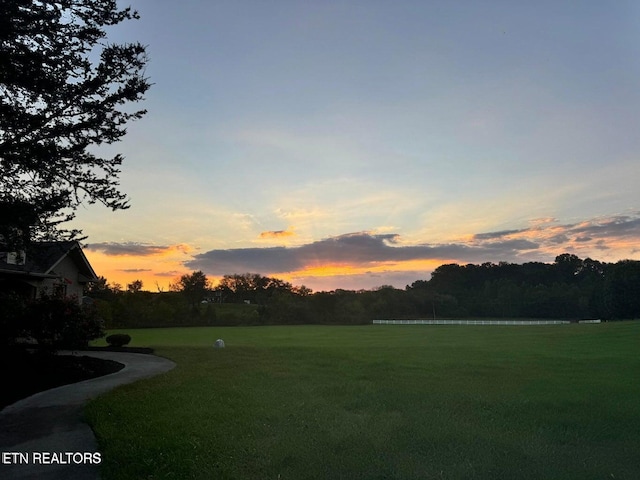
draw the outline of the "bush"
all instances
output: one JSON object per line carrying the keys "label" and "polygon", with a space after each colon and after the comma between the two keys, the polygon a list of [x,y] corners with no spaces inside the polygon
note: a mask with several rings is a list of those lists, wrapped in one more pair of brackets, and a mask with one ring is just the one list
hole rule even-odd
{"label": "bush", "polygon": [[104,336],[102,321],[94,305],[80,305],[76,297],[61,297],[44,295],[38,299],[27,302],[24,307],[22,321],[23,333],[26,338],[31,337],[42,347],[53,350],[61,348],[85,348],[91,340]]}
{"label": "bush", "polygon": [[26,330],[24,322],[25,310],[25,301],[19,296],[11,292],[0,293],[0,346],[4,347],[14,344],[18,338],[25,336]]}
{"label": "bush", "polygon": [[104,334],[102,321],[97,312],[95,306],[81,306],[76,297],[55,297],[44,296],[30,302],[26,305],[24,322],[26,333],[37,341],[39,345],[53,349],[64,348],[83,348],[87,346],[89,341],[102,337]]}
{"label": "bush", "polygon": [[127,334],[113,334],[106,337],[106,340],[109,345],[113,347],[122,347],[125,345],[129,344],[131,340],[131,336]]}

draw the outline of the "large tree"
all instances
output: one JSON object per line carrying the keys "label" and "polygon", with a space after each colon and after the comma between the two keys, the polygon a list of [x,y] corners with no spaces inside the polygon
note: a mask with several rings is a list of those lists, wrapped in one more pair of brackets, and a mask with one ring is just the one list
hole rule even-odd
{"label": "large tree", "polygon": [[130,104],[141,101],[150,84],[144,73],[147,60],[145,47],[139,43],[108,44],[106,28],[139,17],[131,8],[119,9],[116,0],[0,0],[0,210],[18,213],[0,216],[0,231],[5,243],[15,244],[29,237],[77,237],[81,232],[62,228],[61,223],[72,219],[79,204],[99,202],[114,210],[129,208],[127,197],[119,189],[119,168],[123,159],[122,155],[100,156],[97,146],[118,142],[125,134],[127,121],[138,119],[147,112],[133,108]]}
{"label": "large tree", "polygon": [[206,297],[210,288],[210,283],[205,274],[201,271],[196,271],[189,274],[184,274],[174,283],[170,284],[170,288],[172,291],[181,292],[192,305],[194,306]]}
{"label": "large tree", "polygon": [[[266,277],[256,273],[246,273],[240,274],[224,275],[215,289],[232,296],[236,302],[240,302],[248,300],[253,302],[264,303],[276,292],[298,293],[298,290],[289,283],[280,279],[270,277]],[[300,290],[301,294],[308,294],[309,290],[305,287],[301,287],[305,290]]]}

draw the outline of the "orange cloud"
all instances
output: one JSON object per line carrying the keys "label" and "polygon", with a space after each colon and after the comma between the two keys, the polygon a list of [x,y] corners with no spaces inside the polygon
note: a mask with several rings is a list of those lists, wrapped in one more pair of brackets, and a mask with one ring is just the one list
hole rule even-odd
{"label": "orange cloud", "polygon": [[168,290],[169,283],[181,275],[190,271],[183,266],[184,258],[196,249],[186,244],[179,244],[164,246],[141,244],[130,242],[124,243],[106,242],[99,244],[91,244],[84,249],[85,253],[97,275],[105,277],[110,284],[118,283],[124,288],[135,280],[142,280],[144,290]]}
{"label": "orange cloud", "polygon": [[288,229],[287,230],[269,231],[265,231],[260,233],[259,238],[264,239],[275,239],[288,237],[296,235],[292,230]]}

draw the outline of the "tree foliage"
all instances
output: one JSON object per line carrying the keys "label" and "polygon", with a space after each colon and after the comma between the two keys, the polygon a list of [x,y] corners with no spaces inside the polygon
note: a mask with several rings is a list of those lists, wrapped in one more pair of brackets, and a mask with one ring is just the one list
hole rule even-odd
{"label": "tree foliage", "polygon": [[[442,265],[434,271],[430,280],[417,280],[404,289],[384,286],[371,290],[332,290],[313,293],[305,287],[296,287],[282,280],[255,274],[226,274],[215,288],[209,290],[207,277],[201,271],[183,275],[173,286],[170,292],[155,293],[140,291],[130,294],[117,291],[104,280],[94,287],[93,297],[106,300],[98,305],[111,328],[194,325],[352,324],[369,324],[373,319],[492,318],[522,318],[577,319],[596,318],[607,320],[640,318],[640,261],[625,260],[612,264],[565,254],[557,257],[554,263],[534,262],[515,264],[505,262],[461,265],[455,264]],[[203,298],[217,302],[197,305]]]}
{"label": "tree foliage", "polygon": [[146,111],[131,109],[128,105],[142,99],[150,84],[144,72],[147,59],[145,47],[139,43],[111,44],[106,42],[106,28],[139,17],[131,8],[119,9],[115,0],[0,0],[0,206],[13,211],[20,206],[17,218],[3,217],[2,233],[6,242],[20,243],[21,238],[6,234],[12,231],[24,232],[26,228],[34,228],[33,235],[41,237],[75,237],[81,232],[61,229],[59,224],[73,218],[75,209],[83,202],[92,203],[99,202],[115,210],[128,208],[127,198],[119,189],[119,170],[123,157],[119,154],[106,158],[97,154],[95,147],[119,141],[125,135],[127,122],[140,118]]}
{"label": "tree foliage", "polygon": [[246,273],[242,274],[232,274],[224,275],[214,290],[221,292],[222,296],[228,301],[235,302],[243,302],[248,301],[252,303],[265,304],[275,293],[291,293],[304,296],[310,294],[311,290],[304,286],[299,287],[295,287],[290,283],[277,278],[264,276],[257,273]]}
{"label": "tree foliage", "polygon": [[201,271],[196,271],[189,274],[184,274],[174,283],[170,285],[170,290],[177,292],[181,292],[188,300],[193,305],[194,305],[203,300],[208,294],[210,287],[210,283],[205,274]]}
{"label": "tree foliage", "polygon": [[134,280],[134,281],[128,284],[127,285],[127,292],[132,293],[137,293],[143,290],[143,282],[140,280]]}
{"label": "tree foliage", "polygon": [[418,299],[432,298],[436,295],[447,294],[456,300],[457,306],[434,303],[435,310],[443,316],[566,318],[570,319],[589,318],[615,319],[640,317],[640,303],[633,300],[640,297],[640,262],[625,260],[614,264],[604,263],[588,258],[583,260],[572,254],[558,255],[552,264],[532,262],[519,265],[502,262],[498,264],[488,263],[480,265],[442,265],[435,270],[430,281],[416,281],[407,290]]}

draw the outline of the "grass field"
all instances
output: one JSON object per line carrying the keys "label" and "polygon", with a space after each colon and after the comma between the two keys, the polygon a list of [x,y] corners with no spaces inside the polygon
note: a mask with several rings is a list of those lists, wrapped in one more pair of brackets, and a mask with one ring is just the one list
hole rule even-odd
{"label": "grass field", "polygon": [[[640,322],[616,324],[514,327],[406,326],[205,328],[126,330],[133,337],[132,346],[153,346],[158,354],[175,360],[179,366],[167,374],[121,388],[90,403],[85,412],[104,452],[103,479],[581,479],[640,479]],[[227,348],[216,350],[211,347],[216,338],[224,338]]]}

